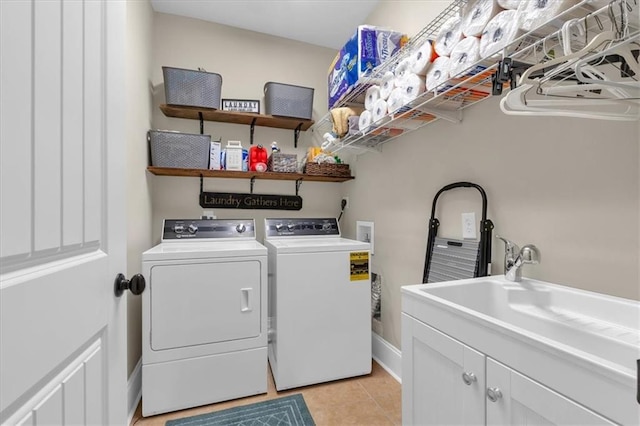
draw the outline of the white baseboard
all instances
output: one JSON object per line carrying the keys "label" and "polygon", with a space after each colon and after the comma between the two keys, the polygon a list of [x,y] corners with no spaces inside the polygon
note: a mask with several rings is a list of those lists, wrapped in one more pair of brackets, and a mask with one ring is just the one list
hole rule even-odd
{"label": "white baseboard", "polygon": [[141,357],[134,370],[130,376],[128,381],[127,390],[128,416],[128,425],[130,425],[138,405],[141,400],[142,395],[141,394]]}
{"label": "white baseboard", "polygon": [[399,382],[401,383],[401,368],[402,364],[401,359],[401,351],[399,350],[389,343],[376,333],[372,332],[372,357],[379,364],[391,375]]}

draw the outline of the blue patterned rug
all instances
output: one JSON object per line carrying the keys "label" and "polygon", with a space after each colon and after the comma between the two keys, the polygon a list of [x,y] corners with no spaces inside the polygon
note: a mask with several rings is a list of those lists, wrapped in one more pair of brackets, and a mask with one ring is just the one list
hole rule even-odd
{"label": "blue patterned rug", "polygon": [[302,394],[296,394],[280,398],[223,410],[211,413],[167,421],[166,426],[281,426],[316,426],[308,410]]}

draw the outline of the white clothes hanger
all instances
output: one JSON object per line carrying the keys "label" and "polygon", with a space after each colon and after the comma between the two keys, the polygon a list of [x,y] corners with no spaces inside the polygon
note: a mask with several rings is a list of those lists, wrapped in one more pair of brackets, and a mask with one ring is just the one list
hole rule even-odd
{"label": "white clothes hanger", "polygon": [[622,102],[618,99],[532,99],[526,99],[526,95],[536,86],[532,84],[524,84],[510,91],[506,96],[501,99],[500,106],[504,113],[510,115],[533,116],[557,116],[624,121],[634,121],[640,119],[640,106],[635,102]]}

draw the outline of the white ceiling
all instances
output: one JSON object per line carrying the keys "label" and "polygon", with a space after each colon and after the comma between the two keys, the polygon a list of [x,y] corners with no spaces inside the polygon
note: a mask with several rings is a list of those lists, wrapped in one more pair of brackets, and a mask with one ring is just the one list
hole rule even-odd
{"label": "white ceiling", "polygon": [[340,49],[360,24],[364,24],[367,17],[378,4],[380,0],[150,0],[154,11],[199,19],[303,42],[334,49]]}

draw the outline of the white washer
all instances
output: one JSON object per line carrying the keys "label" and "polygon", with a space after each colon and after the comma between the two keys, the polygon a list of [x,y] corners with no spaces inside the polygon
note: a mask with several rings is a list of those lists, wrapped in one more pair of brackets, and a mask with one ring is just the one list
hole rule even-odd
{"label": "white washer", "polygon": [[341,238],[337,220],[333,218],[327,219],[294,219],[265,219],[265,243],[269,253],[269,361],[277,390],[282,390],[371,373],[371,293],[369,263],[370,243]]}
{"label": "white washer", "polygon": [[198,406],[267,392],[267,249],[255,239],[255,225],[253,220],[164,220],[162,242],[142,254],[142,269],[148,285],[142,296],[142,415],[146,416]]}

